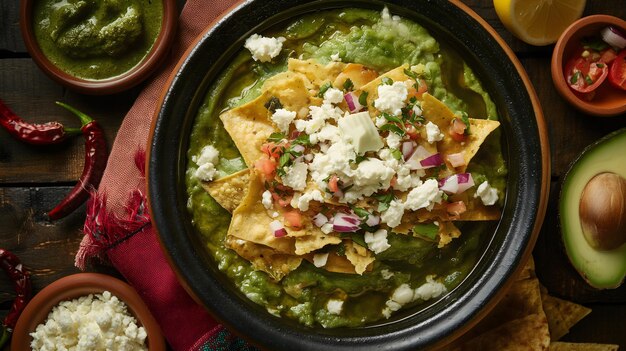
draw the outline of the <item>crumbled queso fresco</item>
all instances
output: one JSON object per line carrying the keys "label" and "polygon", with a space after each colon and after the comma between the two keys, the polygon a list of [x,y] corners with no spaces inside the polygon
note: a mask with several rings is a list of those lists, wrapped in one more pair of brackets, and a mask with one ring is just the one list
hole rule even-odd
{"label": "crumbled queso fresco", "polygon": [[268,37],[264,37],[257,34],[254,34],[247,39],[244,45],[251,53],[254,60],[262,62],[269,62],[275,57],[279,55],[282,48],[282,44],[286,39],[283,37],[274,38]]}
{"label": "crumbled queso fresco", "polygon": [[100,294],[84,296],[77,299],[62,302],[53,308],[44,323],[38,325],[35,331],[30,334],[33,339],[31,343],[32,350],[43,351],[63,350],[72,351],[83,351],[106,350],[126,351],[147,350],[146,341],[147,334],[144,328],[137,325],[137,320],[128,313],[127,306],[115,296],[106,291]]}

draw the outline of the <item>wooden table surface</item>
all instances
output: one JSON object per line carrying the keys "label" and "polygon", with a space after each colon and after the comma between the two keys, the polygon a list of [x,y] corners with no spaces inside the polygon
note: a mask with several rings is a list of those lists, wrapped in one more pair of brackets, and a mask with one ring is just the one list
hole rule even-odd
{"label": "wooden table surface", "polygon": [[[616,343],[626,350],[626,287],[613,290],[597,291],[587,286],[569,264],[560,244],[557,211],[557,206],[561,180],[570,163],[583,148],[610,132],[626,126],[626,115],[610,118],[595,118],[576,111],[563,100],[553,87],[550,72],[550,60],[553,46],[533,47],[518,40],[505,30],[497,17],[490,0],[463,0],[495,28],[516,53],[526,69],[541,101],[549,132],[552,157],[552,171],[550,197],[545,221],[534,252],[539,278],[552,294],[584,304],[593,309],[592,313],[571,330],[564,340],[584,342]],[[0,130],[0,246],[17,254],[31,273],[35,293],[60,277],[79,272],[74,266],[74,257],[82,236],[81,230],[85,214],[84,206],[68,217],[53,223],[45,220],[43,214],[52,208],[74,185],[82,172],[83,162],[83,141],[80,137],[55,147],[36,147],[21,143],[9,136],[4,130]],[[86,96],[69,91],[55,83],[40,71],[26,52],[19,30],[18,0],[1,0],[0,5],[0,97],[18,114],[30,121],[41,122],[56,120],[71,126],[79,125],[69,113],[54,105],[54,101],[64,101],[95,117],[105,129],[108,142],[112,143],[122,120],[141,88],[110,96]],[[588,0],[584,15],[601,13],[610,14],[626,19],[626,8],[624,0]],[[6,313],[14,297],[13,287],[8,279],[0,279],[0,317]],[[87,269],[120,276],[114,269],[105,265],[93,265]],[[625,158],[614,162],[626,162]]]}

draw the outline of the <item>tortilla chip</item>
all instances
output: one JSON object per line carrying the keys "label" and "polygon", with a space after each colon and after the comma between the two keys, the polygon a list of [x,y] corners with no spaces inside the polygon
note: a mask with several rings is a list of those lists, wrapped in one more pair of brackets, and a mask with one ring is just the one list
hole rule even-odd
{"label": "tortilla chip", "polygon": [[572,302],[554,297],[542,292],[543,307],[547,316],[551,334],[553,341],[558,340],[570,331],[568,330],[591,312],[591,309]]}
{"label": "tortilla chip", "polygon": [[319,234],[316,231],[316,235],[310,235],[300,236],[295,238],[295,255],[304,255],[330,244],[337,244],[341,242],[341,239],[335,236],[325,234],[318,229]]}
{"label": "tortilla chip", "polygon": [[317,89],[324,84],[335,80],[335,79],[342,71],[346,67],[346,63],[336,62],[331,62],[326,65],[319,64],[314,60],[301,60],[290,58],[288,61],[288,70],[294,72],[304,74],[313,85],[313,88]]}
{"label": "tortilla chip", "polygon": [[361,275],[367,270],[370,265],[375,259],[375,258],[371,252],[362,246],[348,240],[344,242],[345,246],[345,254],[347,259],[354,265],[354,269],[357,274]]}
{"label": "tortilla chip", "polygon": [[228,235],[225,241],[225,246],[235,251],[238,255],[251,262],[254,268],[268,273],[271,278],[276,281],[280,281],[285,275],[298,268],[303,258],[296,256],[278,253],[273,249],[265,246],[240,239]]}
{"label": "tortilla chip", "polygon": [[249,169],[245,169],[225,177],[209,182],[201,182],[202,187],[225,209],[231,213],[239,206],[247,191],[249,183]]}
{"label": "tortilla chip", "polygon": [[475,332],[480,333],[497,327],[504,322],[519,319],[531,315],[544,315],[544,311],[542,305],[539,281],[535,278],[515,281],[507,292],[497,305],[493,309],[475,328]]}
{"label": "tortilla chip", "polygon": [[[521,280],[535,277],[535,269],[534,260],[532,256],[533,255],[531,255],[522,270],[517,276],[517,280]],[[543,287],[540,283],[540,290],[543,297],[543,293],[542,289]]]}
{"label": "tortilla chip", "polygon": [[461,231],[451,222],[440,222],[438,236],[439,234],[439,239],[438,248],[442,248],[446,245],[450,243],[454,239],[460,237]]}
{"label": "tortilla chip", "polygon": [[550,338],[547,321],[545,315],[532,314],[525,317],[513,320],[503,324],[498,327],[478,336],[474,338],[457,349],[461,351],[503,351],[501,350],[514,351],[545,350],[549,347],[550,342]]}
{"label": "tortilla chip", "polygon": [[[455,169],[460,173],[464,172],[471,160],[478,151],[485,138],[501,124],[497,121],[493,120],[477,119],[469,118],[470,128],[470,132],[464,144],[453,140],[448,133],[444,133],[444,138],[438,144],[438,150],[443,156],[449,169]],[[445,104],[426,92],[423,96],[422,107],[424,117],[438,126],[443,131],[447,131],[452,121],[456,116]],[[451,154],[463,152],[466,165],[455,168],[447,161],[446,156]]]}
{"label": "tortilla chip", "polygon": [[242,156],[246,164],[250,167],[263,156],[261,147],[272,133],[279,130],[271,120],[271,113],[264,105],[273,97],[278,98],[285,109],[296,112],[300,118],[306,117],[311,105],[319,104],[319,102],[313,102],[307,87],[312,83],[302,74],[287,71],[279,74],[267,80],[263,86],[263,92],[259,97],[248,103],[225,112],[220,117],[226,130],[231,137]]}
{"label": "tortilla chip", "polygon": [[227,234],[236,238],[267,246],[281,253],[294,254],[295,250],[294,239],[288,236],[279,238],[276,237],[270,232],[269,225],[274,219],[269,216],[261,201],[261,194],[265,191],[263,183],[258,175],[254,171],[250,173],[250,180],[247,192],[240,205],[234,210],[229,228]]}
{"label": "tortilla chip", "polygon": [[[340,256],[335,252],[330,252],[326,264],[321,268],[330,272],[341,273],[355,274],[354,265],[348,260],[346,256]],[[309,262],[313,263],[313,255],[307,255],[306,258]]]}
{"label": "tortilla chip", "polygon": [[619,349],[619,345],[607,344],[580,343],[563,342],[552,342],[549,347],[549,351],[616,351]]}

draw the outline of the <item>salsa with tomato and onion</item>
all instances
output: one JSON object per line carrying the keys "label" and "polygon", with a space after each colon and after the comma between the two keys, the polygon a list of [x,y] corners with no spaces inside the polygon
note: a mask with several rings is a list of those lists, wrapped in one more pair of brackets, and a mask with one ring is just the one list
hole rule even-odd
{"label": "salsa with tomato and onion", "polygon": [[588,38],[581,40],[580,47],[575,51],[575,55],[569,58],[564,67],[564,74],[568,85],[578,97],[590,101],[595,98],[599,87],[603,85],[607,85],[614,88],[626,91],[626,37],[618,30],[612,27],[608,27],[601,31],[599,37]]}

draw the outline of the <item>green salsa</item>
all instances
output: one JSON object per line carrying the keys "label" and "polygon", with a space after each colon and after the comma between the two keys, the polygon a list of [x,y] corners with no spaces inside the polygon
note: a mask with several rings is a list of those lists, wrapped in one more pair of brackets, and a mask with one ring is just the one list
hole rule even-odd
{"label": "green salsa", "polygon": [[142,61],[152,47],[160,31],[163,14],[163,4],[161,0],[37,0],[34,5],[33,11],[35,36],[40,47],[46,57],[60,69],[78,78],[94,80],[106,79],[120,75],[130,70]]}
{"label": "green salsa", "polygon": [[[363,64],[381,73],[406,63],[426,65],[428,91],[455,111],[465,111],[481,118],[498,119],[496,107],[470,68],[450,49],[441,45],[420,25],[404,19],[397,21],[391,26],[382,23],[380,12],[358,9],[346,9],[306,15],[264,35],[286,37],[281,55],[272,62],[264,63],[253,61],[248,50],[240,52],[214,83],[199,110],[191,136],[188,158],[198,155],[203,146],[210,144],[219,150],[218,178],[246,168],[238,151],[218,117],[221,112],[248,102],[259,96],[261,86],[266,79],[287,69],[287,58],[314,59],[322,63],[331,62],[331,55],[338,53],[342,61]],[[306,261],[280,281],[274,281],[264,272],[255,270],[249,262],[223,245],[231,217],[201,186],[194,174],[197,167],[191,160],[188,164],[186,182],[189,198],[188,205],[194,224],[221,271],[251,300],[266,307],[269,313],[297,320],[308,326],[338,327],[345,326],[356,327],[384,319],[382,312],[389,297],[398,286],[408,283],[413,289],[425,283],[428,275],[437,275],[449,291],[459,284],[473,268],[497,223],[491,222],[460,223],[461,237],[443,248],[437,248],[437,243],[410,236],[390,233],[388,237],[390,248],[376,255],[373,270],[362,275],[334,273],[323,270]],[[502,155],[499,132],[495,131],[484,143],[468,170],[477,179],[486,177],[503,195],[506,182],[506,169]],[[345,300],[341,314],[329,313],[325,303],[332,298]],[[426,306],[433,301],[414,303],[406,306]]]}

